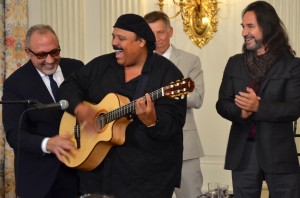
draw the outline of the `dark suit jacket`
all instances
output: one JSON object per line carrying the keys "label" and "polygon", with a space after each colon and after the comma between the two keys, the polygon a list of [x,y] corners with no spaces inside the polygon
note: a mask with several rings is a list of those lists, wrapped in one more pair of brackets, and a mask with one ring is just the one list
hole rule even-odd
{"label": "dark suit jacket", "polygon": [[[41,149],[42,140],[46,137],[51,137],[57,135],[59,130],[60,121],[63,111],[58,109],[34,110],[26,112],[21,119],[20,118],[21,114],[29,107],[25,104],[7,104],[3,106],[3,122],[6,133],[6,137],[9,144],[14,150],[15,156],[15,169],[17,184],[17,194],[23,198],[29,197],[32,198],[39,198],[44,197],[49,190],[56,176],[61,164],[54,154],[44,154]],[[30,60],[26,64],[17,70],[5,80],[2,101],[13,101],[20,100],[35,99],[43,104],[54,103],[52,98],[43,81]],[[83,63],[80,61],[72,59],[61,58],[60,65],[63,74],[65,78],[74,71],[82,67]],[[21,130],[19,132],[19,125],[21,126]],[[20,120],[23,122],[20,125]],[[20,147],[18,150],[18,144]]]}
{"label": "dark suit jacket", "polygon": [[226,66],[219,92],[219,98],[216,105],[217,110],[220,115],[232,122],[226,155],[225,168],[233,170],[238,169],[245,147],[248,135],[249,127],[249,123],[252,121],[256,122],[256,141],[257,159],[260,166],[265,172],[272,173],[289,173],[299,171],[299,166],[293,130],[293,121],[297,119],[300,115],[300,58],[291,58],[288,60],[281,60],[272,65],[266,75],[265,79],[260,86],[260,91],[257,95],[261,97],[258,112],[252,114],[250,118],[246,119],[241,119],[241,110],[235,105],[234,100],[235,96],[240,91],[245,91],[250,79],[247,70],[244,59],[242,55],[237,55],[230,58]]}

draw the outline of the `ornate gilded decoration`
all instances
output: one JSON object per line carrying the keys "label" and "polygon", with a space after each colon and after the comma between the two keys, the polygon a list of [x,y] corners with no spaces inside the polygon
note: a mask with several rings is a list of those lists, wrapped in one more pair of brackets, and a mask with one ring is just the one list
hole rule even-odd
{"label": "ornate gilded decoration", "polygon": [[[181,15],[183,22],[183,29],[194,44],[201,48],[206,44],[212,39],[214,34],[217,30],[218,18],[217,20],[218,4],[218,0],[178,0],[180,1],[173,0],[174,4],[180,7],[180,11],[177,12],[175,16],[181,13]],[[163,0],[159,0],[159,5],[162,11]]]}
{"label": "ornate gilded decoration", "polygon": [[161,12],[163,10],[163,6],[167,4],[164,4],[164,0],[158,0],[158,3],[155,5],[158,5],[160,9]]}

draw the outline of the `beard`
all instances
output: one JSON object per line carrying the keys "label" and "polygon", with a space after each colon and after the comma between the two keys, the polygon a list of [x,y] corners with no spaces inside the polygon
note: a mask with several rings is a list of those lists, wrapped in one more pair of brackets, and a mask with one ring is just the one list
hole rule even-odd
{"label": "beard", "polygon": [[260,48],[262,47],[262,40],[259,40],[255,39],[255,37],[253,37],[248,36],[244,38],[246,39],[245,40],[249,38],[250,37],[250,38],[254,38],[254,39],[255,44],[250,46],[251,45],[247,45],[245,41],[244,45],[247,50],[254,51],[256,51]]}

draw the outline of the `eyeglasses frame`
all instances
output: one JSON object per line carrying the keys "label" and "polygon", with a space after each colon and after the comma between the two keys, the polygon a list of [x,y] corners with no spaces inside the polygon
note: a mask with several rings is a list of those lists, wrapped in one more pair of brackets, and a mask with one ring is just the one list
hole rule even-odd
{"label": "eyeglasses frame", "polygon": [[[35,55],[37,59],[46,59],[49,54],[51,57],[55,57],[59,55],[60,55],[61,50],[60,47],[55,49],[54,49],[48,52],[43,52],[37,53],[33,52],[30,48],[25,48],[34,55]],[[58,54],[53,54],[56,53]]]}

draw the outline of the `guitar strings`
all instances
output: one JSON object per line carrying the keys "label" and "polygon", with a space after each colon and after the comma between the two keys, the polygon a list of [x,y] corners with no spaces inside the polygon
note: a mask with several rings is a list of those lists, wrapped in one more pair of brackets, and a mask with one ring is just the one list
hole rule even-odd
{"label": "guitar strings", "polygon": [[[137,99],[121,107],[111,111],[105,114],[101,114],[97,117],[97,121],[100,125],[101,130],[107,123],[108,123],[119,118],[135,111],[135,103],[137,100]],[[159,98],[164,95],[163,94],[164,88],[161,88],[157,90],[149,94],[152,100],[153,101]],[[145,96],[141,97],[145,99]]]}

